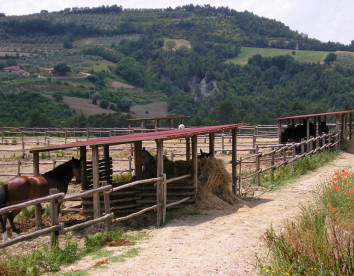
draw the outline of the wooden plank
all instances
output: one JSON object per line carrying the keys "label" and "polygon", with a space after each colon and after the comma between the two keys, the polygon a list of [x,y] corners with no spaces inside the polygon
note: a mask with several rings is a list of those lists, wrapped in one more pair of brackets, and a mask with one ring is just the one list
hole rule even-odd
{"label": "wooden plank", "polygon": [[95,224],[105,221],[112,218],[114,214],[112,212],[101,217],[93,219],[93,220],[88,221],[72,226],[64,228],[59,231],[62,233],[66,233],[70,231],[74,231],[79,229],[88,227]]}
{"label": "wooden plank", "polygon": [[[103,191],[104,203],[105,214],[110,214],[111,212],[110,202],[109,193],[108,191],[104,192]],[[111,219],[106,219],[105,222],[105,232],[109,232],[111,229]],[[103,182],[102,185],[103,187],[107,187],[107,182]],[[110,184],[109,186],[111,186]]]}
{"label": "wooden plank", "polygon": [[148,183],[157,181],[163,179],[160,177],[156,178],[154,178],[142,180],[135,181],[130,183],[119,186],[112,189],[112,192],[117,192],[115,191],[121,190],[126,188],[135,186],[135,185]]}
{"label": "wooden plank", "polygon": [[191,199],[191,197],[187,197],[185,198],[184,198],[178,201],[171,203],[167,204],[166,207],[168,208],[173,206],[178,205]]}
{"label": "wooden plank", "polygon": [[149,211],[157,209],[160,206],[156,205],[152,205],[154,206],[149,207],[137,212],[124,217],[117,218],[113,220],[113,223],[120,221],[126,220],[133,217],[137,216]]}
{"label": "wooden plank", "polygon": [[59,223],[58,225],[53,226],[39,230],[35,231],[35,232],[23,235],[21,235],[6,242],[0,244],[0,249],[14,244],[20,242],[42,236],[52,232],[60,230],[64,226],[63,223]]}
{"label": "wooden plank", "polygon": [[190,177],[192,176],[189,174],[187,174],[185,175],[173,178],[166,180],[166,183],[169,183],[177,181],[183,179]]}
{"label": "wooden plank", "polygon": [[61,198],[65,196],[65,194],[63,193],[59,193],[57,194],[39,198],[21,203],[13,205],[3,208],[0,209],[0,215],[14,210],[21,209],[22,209],[29,206],[39,204],[45,202],[47,202],[51,200]]}
{"label": "wooden plank", "polygon": [[[99,151],[98,146],[93,146],[92,149],[92,155],[93,175],[93,187],[94,189],[99,188],[99,172],[98,165],[99,155]],[[99,218],[101,213],[100,211],[99,194],[97,193],[93,195],[93,204],[94,212],[93,214],[95,219]]]}
{"label": "wooden plank", "polygon": [[65,197],[61,200],[59,201],[62,202],[69,201],[75,199],[82,198],[94,195],[96,193],[97,193],[110,190],[112,189],[112,185],[106,185],[99,188],[94,189],[79,193],[80,194],[77,194]]}

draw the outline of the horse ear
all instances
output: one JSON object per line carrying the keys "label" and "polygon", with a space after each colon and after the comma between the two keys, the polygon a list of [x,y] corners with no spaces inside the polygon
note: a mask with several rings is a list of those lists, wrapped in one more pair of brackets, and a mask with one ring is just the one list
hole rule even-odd
{"label": "horse ear", "polygon": [[142,150],[145,151],[146,151],[145,148],[144,146]]}
{"label": "horse ear", "polygon": [[200,153],[203,154],[202,148],[201,150],[200,148]]}

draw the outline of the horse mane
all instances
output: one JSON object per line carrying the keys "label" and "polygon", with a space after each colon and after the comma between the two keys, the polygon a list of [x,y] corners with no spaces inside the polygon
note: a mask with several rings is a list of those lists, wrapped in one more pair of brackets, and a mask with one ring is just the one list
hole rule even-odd
{"label": "horse mane", "polygon": [[72,164],[72,160],[70,160],[66,162],[54,168],[54,169],[43,174],[41,175],[44,177],[59,179],[63,177],[68,171],[71,172]]}

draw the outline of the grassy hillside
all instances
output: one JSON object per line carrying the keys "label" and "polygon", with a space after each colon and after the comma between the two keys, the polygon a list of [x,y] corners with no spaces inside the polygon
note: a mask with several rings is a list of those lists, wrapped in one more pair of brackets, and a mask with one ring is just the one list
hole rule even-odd
{"label": "grassy hillside", "polygon": [[[62,11],[21,16],[0,17],[0,95],[10,104],[17,93],[26,91],[48,96],[61,94],[69,111],[61,121],[69,125],[86,125],[92,122],[99,125],[103,118],[106,126],[125,116],[112,116],[111,112],[130,112],[133,116],[153,114],[160,106],[133,106],[164,102],[170,115],[191,115],[193,124],[213,124],[243,121],[271,123],[273,118],[302,113],[311,113],[353,108],[353,73],[351,68],[354,58],[349,51],[354,51],[354,46],[331,42],[324,43],[293,31],[283,23],[254,15],[248,12],[238,12],[225,7],[219,7],[186,5],[182,7],[163,9],[127,9],[106,6],[78,11]],[[338,52],[338,58],[334,65],[339,64],[346,67],[310,63],[321,63],[329,52]],[[2,121],[6,125],[13,121],[20,125],[21,114],[10,114],[5,108]],[[90,105],[83,106],[93,94],[99,103],[104,102],[107,109],[96,108],[90,112]],[[16,65],[31,74],[26,78],[1,69]],[[97,119],[84,120],[78,110],[85,110],[84,115],[104,111]],[[63,73],[59,71],[50,73],[50,68],[69,68],[70,72]],[[32,120],[26,123],[33,125],[39,122]],[[295,47],[301,49],[293,54]],[[57,123],[53,116],[51,124]],[[252,61],[244,67],[250,57]]]}
{"label": "grassy hillside", "polygon": [[249,58],[250,58],[254,55],[259,54],[264,57],[273,57],[283,55],[292,55],[295,61],[311,63],[312,62],[318,62],[322,63],[326,57],[330,52],[328,51],[321,51],[299,50],[278,49],[272,48],[264,48],[246,47],[242,47],[240,53],[237,57],[227,60],[232,63],[243,65],[247,64]]}

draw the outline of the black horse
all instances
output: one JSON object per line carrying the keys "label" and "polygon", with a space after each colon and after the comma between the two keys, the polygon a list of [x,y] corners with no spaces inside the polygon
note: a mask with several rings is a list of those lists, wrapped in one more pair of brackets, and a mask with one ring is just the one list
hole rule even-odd
{"label": "black horse", "polygon": [[[307,136],[307,119],[303,119],[303,123],[300,125],[295,126],[291,126],[282,131],[281,136],[281,141],[282,143],[286,143],[289,141],[293,141],[300,142],[302,138],[306,138]],[[315,136],[315,128],[314,124],[310,122],[309,124],[310,132],[310,136]]]}
{"label": "black horse", "polygon": [[202,149],[200,149],[200,155],[198,155],[198,159],[206,158],[211,157],[215,156],[214,155],[214,153],[212,152],[207,153],[202,151]]}

